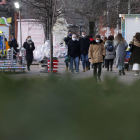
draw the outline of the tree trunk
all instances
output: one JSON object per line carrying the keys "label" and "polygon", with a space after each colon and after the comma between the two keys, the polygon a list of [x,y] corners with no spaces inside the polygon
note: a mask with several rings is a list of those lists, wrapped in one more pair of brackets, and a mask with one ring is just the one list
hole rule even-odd
{"label": "tree trunk", "polygon": [[52,22],[52,18],[50,15],[49,22],[50,20],[49,29],[49,33],[50,47],[50,75],[54,74],[53,73],[53,36],[52,31],[53,27]]}

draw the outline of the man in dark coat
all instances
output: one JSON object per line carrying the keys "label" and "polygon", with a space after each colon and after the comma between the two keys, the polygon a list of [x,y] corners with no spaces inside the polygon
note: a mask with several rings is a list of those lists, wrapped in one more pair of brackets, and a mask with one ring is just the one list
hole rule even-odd
{"label": "man in dark coat", "polygon": [[69,41],[68,46],[68,54],[70,57],[71,72],[74,72],[73,67],[73,61],[75,61],[76,65],[76,72],[79,72],[79,63],[80,49],[80,45],[78,40],[77,42],[77,36],[76,35],[72,35],[72,40]]}
{"label": "man in dark coat", "polygon": [[18,45],[16,40],[13,34],[10,38],[10,42],[9,40],[8,45],[9,45],[11,50],[11,48],[15,49],[13,51],[13,58],[16,59],[17,51],[17,49]]}
{"label": "man in dark coat", "polygon": [[[68,33],[68,36],[64,38],[65,44],[68,46],[69,41],[72,40],[72,34],[70,30]],[[68,71],[69,64],[70,63],[66,62],[66,71]],[[70,68],[69,67],[69,69],[70,69]]]}
{"label": "man in dark coat", "polygon": [[32,42],[31,37],[32,36],[28,36],[26,40],[26,42],[24,42],[23,46],[26,50],[26,54],[27,66],[28,71],[30,71],[30,65],[32,64],[33,58],[33,52],[35,49],[34,43]]}
{"label": "man in dark coat", "polygon": [[87,72],[90,68],[89,69],[90,65],[88,58],[88,52],[90,45],[90,40],[88,36],[87,36],[85,32],[82,32],[82,38],[80,38],[79,42],[80,40],[80,45],[81,55],[83,67],[83,72],[85,72],[85,66],[86,68]]}

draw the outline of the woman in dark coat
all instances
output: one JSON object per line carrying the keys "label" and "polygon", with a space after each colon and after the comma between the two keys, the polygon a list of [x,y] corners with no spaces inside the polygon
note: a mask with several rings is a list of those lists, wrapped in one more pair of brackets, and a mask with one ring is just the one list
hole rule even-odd
{"label": "woman in dark coat", "polygon": [[[140,69],[140,33],[136,33],[136,34],[133,38],[131,42],[129,44],[130,47],[132,47],[132,52],[131,50],[132,53],[129,60],[129,64],[133,65],[133,70],[136,71],[136,75],[135,73],[136,77],[139,73]],[[133,48],[132,46],[133,44]]]}
{"label": "woman in dark coat", "polygon": [[35,49],[34,42],[32,42],[31,37],[32,36],[28,36],[26,40],[26,42],[24,42],[23,46],[26,50],[26,54],[27,66],[28,71],[30,71],[30,65],[32,64],[33,58],[33,52]]}
{"label": "woman in dark coat", "polygon": [[10,46],[10,50],[12,47],[14,49],[13,54],[13,58],[16,59],[17,52],[17,48],[18,46],[17,41],[14,36],[11,36],[10,38],[10,42],[9,40],[8,45]]}

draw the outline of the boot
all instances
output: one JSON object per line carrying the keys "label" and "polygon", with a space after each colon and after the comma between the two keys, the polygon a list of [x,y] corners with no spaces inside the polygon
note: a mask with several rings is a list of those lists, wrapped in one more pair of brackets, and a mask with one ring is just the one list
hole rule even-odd
{"label": "boot", "polygon": [[109,71],[109,66],[107,66],[107,71]]}
{"label": "boot", "polygon": [[27,66],[27,70],[30,71],[30,66]]}
{"label": "boot", "polygon": [[123,67],[122,70],[122,74],[125,75],[125,72]]}
{"label": "boot", "polygon": [[110,70],[112,73],[112,67],[111,65]]}
{"label": "boot", "polygon": [[68,71],[68,67],[66,65],[66,73]]}
{"label": "boot", "polygon": [[86,71],[90,70],[88,69],[90,68],[86,67]]}
{"label": "boot", "polygon": [[119,70],[119,75],[121,75],[121,70]]}
{"label": "boot", "polygon": [[85,72],[85,69],[83,69],[83,72]]}

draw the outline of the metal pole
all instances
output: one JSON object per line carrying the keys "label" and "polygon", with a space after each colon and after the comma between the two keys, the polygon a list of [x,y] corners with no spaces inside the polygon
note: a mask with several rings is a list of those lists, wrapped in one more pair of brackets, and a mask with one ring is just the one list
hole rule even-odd
{"label": "metal pole", "polygon": [[22,47],[22,33],[21,20],[21,10],[19,8],[19,14],[20,26],[20,50]]}
{"label": "metal pole", "polygon": [[119,32],[119,2],[121,1],[117,0],[117,35]]}
{"label": "metal pole", "polygon": [[109,35],[109,9],[108,0],[107,1],[107,38]]}
{"label": "metal pole", "polygon": [[128,14],[131,14],[131,0],[128,0]]}
{"label": "metal pole", "polygon": [[49,17],[49,33],[50,47],[50,75],[54,74],[53,73],[53,37],[52,30],[53,26],[52,28],[53,24],[53,12],[52,14],[53,10],[52,0],[50,0],[50,5],[51,9],[50,7],[50,13],[51,13]]}

